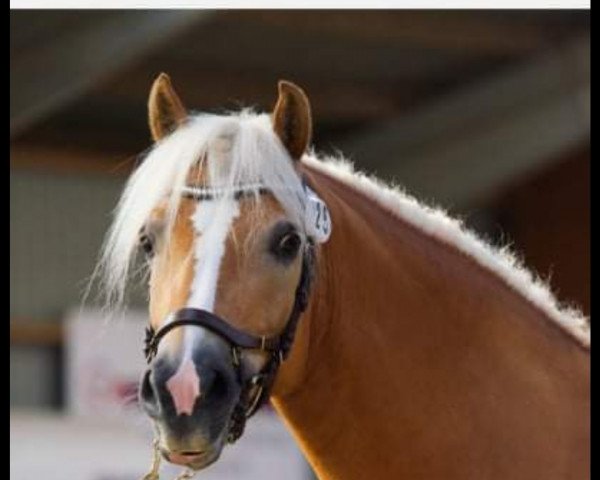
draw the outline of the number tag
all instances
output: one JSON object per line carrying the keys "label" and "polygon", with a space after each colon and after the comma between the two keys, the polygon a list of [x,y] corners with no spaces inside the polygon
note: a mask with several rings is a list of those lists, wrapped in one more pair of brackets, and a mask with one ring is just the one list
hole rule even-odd
{"label": "number tag", "polygon": [[317,243],[323,243],[327,241],[331,233],[332,226],[329,211],[324,201],[318,197],[316,193],[307,186],[305,188],[306,191],[307,203],[305,215],[305,222],[308,235],[312,237]]}

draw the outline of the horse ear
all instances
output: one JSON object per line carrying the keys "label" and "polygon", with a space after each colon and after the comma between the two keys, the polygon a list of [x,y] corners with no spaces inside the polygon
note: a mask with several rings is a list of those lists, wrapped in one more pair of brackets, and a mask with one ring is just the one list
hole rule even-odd
{"label": "horse ear", "polygon": [[289,153],[293,160],[299,160],[306,150],[311,140],[312,132],[312,121],[310,104],[308,99],[302,89],[289,81],[281,80],[278,84],[279,97],[272,113],[273,128],[276,133]]}
{"label": "horse ear", "polygon": [[153,140],[157,141],[169,134],[187,119],[187,112],[180,99],[173,88],[169,76],[162,72],[155,80],[150,91],[148,102],[148,115],[149,124]]}

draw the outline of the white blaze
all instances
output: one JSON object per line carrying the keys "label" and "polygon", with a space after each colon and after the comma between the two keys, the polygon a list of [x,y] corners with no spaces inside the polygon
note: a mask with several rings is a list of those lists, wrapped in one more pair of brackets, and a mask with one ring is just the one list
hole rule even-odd
{"label": "white blaze", "polygon": [[[220,269],[225,250],[227,237],[232,224],[239,214],[239,206],[237,201],[232,198],[199,202],[194,213],[191,218],[196,235],[194,247],[194,275],[190,291],[187,307],[200,309],[213,312]],[[204,330],[196,327],[191,328],[183,327],[185,331],[184,335],[183,361],[191,355],[193,343],[204,334]]]}
{"label": "white blaze", "polygon": [[192,218],[197,237],[195,241],[195,273],[188,302],[188,307],[196,308],[213,311],[216,293],[217,283],[221,262],[225,252],[225,243],[232,224],[239,214],[238,202],[233,199],[224,199],[217,201],[204,201],[199,203]]}

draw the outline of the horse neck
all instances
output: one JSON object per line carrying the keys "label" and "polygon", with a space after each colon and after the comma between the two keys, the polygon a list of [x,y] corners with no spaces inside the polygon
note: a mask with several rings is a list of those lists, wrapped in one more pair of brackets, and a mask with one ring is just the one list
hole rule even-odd
{"label": "horse neck", "polygon": [[[585,467],[587,425],[588,359],[586,350],[548,322],[538,311],[499,280],[454,249],[436,241],[392,215],[361,194],[324,175],[312,173],[334,218],[332,238],[320,251],[318,276],[310,307],[303,321],[310,330],[306,375],[301,388],[288,395],[274,398],[274,405],[282,415],[320,478],[441,478],[502,477],[516,460],[531,466],[526,475],[553,478],[558,467],[581,473]],[[532,411],[522,412],[526,404]]]}

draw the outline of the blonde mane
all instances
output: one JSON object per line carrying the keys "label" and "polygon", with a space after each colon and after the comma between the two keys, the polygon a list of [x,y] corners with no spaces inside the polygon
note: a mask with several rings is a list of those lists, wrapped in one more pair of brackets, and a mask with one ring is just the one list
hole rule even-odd
{"label": "blonde mane", "polygon": [[473,232],[465,228],[460,221],[449,216],[444,210],[427,206],[405,192],[401,187],[388,185],[377,179],[356,171],[350,162],[337,158],[320,159],[313,155],[307,155],[302,160],[306,165],[340,181],[370,198],[388,211],[414,226],[424,233],[452,246],[470,257],[479,264],[496,275],[515,291],[519,293],[585,347],[590,347],[590,329],[589,320],[576,308],[560,304],[546,283],[536,276],[524,266],[508,247],[496,248],[485,242]]}
{"label": "blonde mane", "polygon": [[[204,186],[226,191],[241,185],[253,190],[258,200],[261,186],[270,189],[292,219],[300,225],[304,222],[305,199],[301,182],[288,155],[273,130],[269,115],[244,111],[227,115],[195,115],[172,134],[156,144],[130,178],[114,213],[114,221],[108,233],[95,274],[99,279],[108,304],[119,305],[123,300],[127,279],[136,256],[139,231],[147,221],[152,211],[162,202],[167,202],[167,233],[177,213],[182,190],[186,187],[191,169],[198,165],[208,169],[208,183]],[[576,309],[560,305],[546,283],[537,278],[506,248],[493,248],[442,210],[424,205],[400,189],[358,172],[346,161],[330,158],[319,159],[315,154],[307,154],[302,159],[303,163],[340,181],[372,199],[386,209],[424,232],[458,249],[495,274],[534,305],[586,347],[590,346],[590,331],[588,319]]]}

